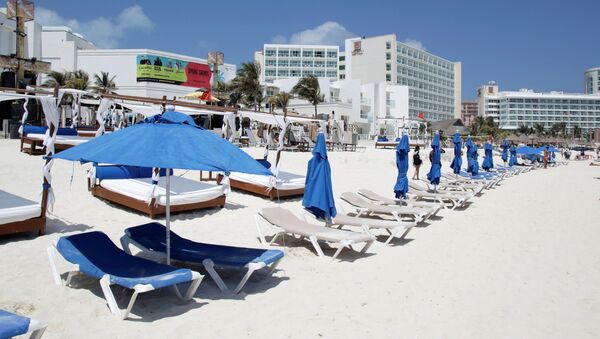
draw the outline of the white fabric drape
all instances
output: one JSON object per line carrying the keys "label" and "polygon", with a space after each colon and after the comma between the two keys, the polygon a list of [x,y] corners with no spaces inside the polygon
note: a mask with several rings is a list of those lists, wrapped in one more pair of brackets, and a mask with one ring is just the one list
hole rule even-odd
{"label": "white fabric drape", "polygon": [[110,108],[114,103],[114,101],[110,99],[102,98],[99,106],[97,111],[96,112],[96,119],[99,125],[99,127],[95,134],[96,137],[104,134],[105,128],[104,118],[104,114],[108,112]]}
{"label": "white fabric drape", "polygon": [[80,98],[81,94],[79,93],[73,93],[73,97],[74,99],[71,106],[72,113],[71,117],[72,119],[71,124],[71,128],[76,128],[79,118],[80,102]]}
{"label": "white fabric drape", "polygon": [[[152,169],[152,185],[150,189],[147,194],[147,200],[148,204],[151,204],[153,199],[154,199],[158,197],[158,186],[160,175],[160,169],[156,167]],[[157,200],[155,200],[155,204],[157,204]]]}
{"label": "white fabric drape", "polygon": [[[56,98],[48,96],[39,98],[41,102],[45,118],[46,123],[48,127],[43,144],[44,144],[46,151],[46,156],[53,155],[55,151],[54,146],[55,141],[58,130],[59,119],[58,102]],[[48,207],[51,211],[55,200],[52,184],[51,170],[54,160],[52,159],[47,160],[43,168],[43,174],[48,184],[47,190],[48,190]],[[53,128],[53,132],[51,135],[50,132]]]}
{"label": "white fabric drape", "polygon": [[23,105],[24,111],[22,118],[21,125],[20,125],[18,130],[19,134],[23,135],[23,127],[25,124],[27,120],[28,116],[28,111],[27,107],[29,100],[28,96],[26,99],[25,97],[25,101]]}
{"label": "white fabric drape", "polygon": [[234,141],[236,136],[237,136],[237,131],[234,114],[231,113],[224,116],[224,120],[227,119],[227,122],[231,132],[231,134],[229,138],[229,141],[232,142]]}

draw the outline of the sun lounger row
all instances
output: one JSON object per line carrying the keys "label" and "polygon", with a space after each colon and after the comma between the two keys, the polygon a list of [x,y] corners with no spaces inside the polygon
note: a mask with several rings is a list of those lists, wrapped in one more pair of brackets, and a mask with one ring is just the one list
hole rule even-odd
{"label": "sun lounger row", "polygon": [[[74,275],[81,273],[99,280],[103,294],[111,313],[127,319],[139,294],[171,286],[179,298],[188,300],[193,297],[203,277],[200,273],[186,268],[178,268],[160,263],[166,258],[165,227],[157,223],[150,223],[127,229],[121,240],[124,249],[118,248],[104,233],[96,231],[61,237],[48,249],[48,256],[55,283],[59,285],[63,283],[61,272],[68,272],[64,284],[69,285]],[[245,275],[235,288],[233,293],[239,293],[254,272],[266,267],[269,274],[273,272],[285,253],[279,250],[246,248],[195,242],[181,237],[171,231],[171,260],[185,264],[202,265],[222,291],[229,290],[215,268],[230,268],[246,270]],[[114,296],[111,285],[117,285],[134,291],[125,311],[121,311]],[[153,260],[131,255],[131,247],[136,247]],[[190,284],[183,297],[176,286],[185,283]]]}

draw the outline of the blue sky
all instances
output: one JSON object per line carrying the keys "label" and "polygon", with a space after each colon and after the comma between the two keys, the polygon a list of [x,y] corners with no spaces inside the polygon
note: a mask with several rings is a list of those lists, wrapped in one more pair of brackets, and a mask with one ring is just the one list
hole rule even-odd
{"label": "blue sky", "polygon": [[260,49],[263,43],[278,41],[340,43],[347,36],[369,36],[396,33],[399,40],[422,45],[427,51],[453,61],[462,61],[463,99],[475,98],[476,87],[494,79],[503,91],[530,88],[542,91],[559,90],[574,92],[583,92],[583,72],[587,68],[600,66],[600,41],[598,25],[600,18],[600,0],[544,1],[389,1],[378,0],[362,1],[314,0],[292,1],[156,1],[110,1],[36,0],[38,19],[49,24],[68,24],[102,47],[137,48],[150,48],[205,58],[208,50],[222,50],[225,54],[226,62],[237,64],[252,60],[254,51]]}

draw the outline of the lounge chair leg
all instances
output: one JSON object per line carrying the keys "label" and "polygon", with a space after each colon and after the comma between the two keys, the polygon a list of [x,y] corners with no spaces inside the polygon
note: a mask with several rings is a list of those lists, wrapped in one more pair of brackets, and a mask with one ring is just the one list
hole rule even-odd
{"label": "lounge chair leg", "polygon": [[266,242],[264,237],[261,231],[260,226],[260,217],[259,215],[255,215],[255,221],[259,237],[259,242],[260,240],[261,244],[265,244]]}
{"label": "lounge chair leg", "polygon": [[272,264],[271,265],[268,270],[267,274],[270,275],[272,275],[277,267],[278,265],[281,260],[281,259],[277,261]]}
{"label": "lounge chair leg", "polygon": [[276,233],[268,244],[270,246],[276,241],[279,236],[283,234],[283,232],[280,232]]}
{"label": "lounge chair leg", "polygon": [[44,333],[46,329],[46,327],[45,327],[38,329],[32,332],[32,333],[29,338],[32,339],[40,339]]}
{"label": "lounge chair leg", "polygon": [[61,285],[62,283],[60,275],[57,269],[55,261],[55,257],[56,251],[54,246],[49,246],[47,249],[47,253],[54,281],[56,285]]}
{"label": "lounge chair leg", "polygon": [[372,241],[368,241],[360,252],[361,253],[365,253],[371,246],[373,244],[374,240],[370,240]]}
{"label": "lounge chair leg", "polygon": [[192,276],[193,280],[186,293],[183,299],[188,300],[192,299],[196,292],[203,278],[204,277],[197,272],[192,272]]}
{"label": "lounge chair leg", "polygon": [[234,291],[234,294],[239,294],[242,289],[243,288],[250,277],[255,271],[263,267],[264,267],[264,263],[256,264],[258,263],[251,263],[248,268],[247,272],[246,273],[242,279],[238,284]]}
{"label": "lounge chair leg", "polygon": [[136,300],[139,293],[138,291],[134,291],[127,308],[122,318],[124,319],[128,318],[128,316]]}
{"label": "lounge chair leg", "polygon": [[[100,280],[101,289],[102,289],[105,299],[108,305],[110,310],[113,314],[121,316],[121,313],[119,309],[111,289],[110,286],[110,276],[108,275],[104,275]],[[138,295],[134,293],[134,297]],[[125,319],[125,317],[122,318]]]}
{"label": "lounge chair leg", "polygon": [[214,268],[214,262],[209,259],[205,259],[202,261],[203,265],[213,280],[217,285],[221,291],[221,292],[225,292],[229,290],[228,288]]}
{"label": "lounge chair leg", "polygon": [[350,248],[350,245],[344,245],[342,242],[340,247],[339,245],[339,247],[334,254],[332,258],[332,260],[335,260],[339,254],[340,254],[344,247],[349,246]]}
{"label": "lounge chair leg", "polygon": [[309,240],[312,244],[316,251],[318,256],[324,256],[324,254],[322,250],[318,244],[316,237],[310,235]]}

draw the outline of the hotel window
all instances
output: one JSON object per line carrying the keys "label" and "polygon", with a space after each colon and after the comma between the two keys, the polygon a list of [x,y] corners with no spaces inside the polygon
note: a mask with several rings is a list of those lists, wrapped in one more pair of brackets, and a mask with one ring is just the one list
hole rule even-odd
{"label": "hotel window", "polygon": [[320,68],[325,67],[325,62],[323,61],[315,61],[314,64],[315,67],[319,67]]}
{"label": "hotel window", "polygon": [[289,61],[287,60],[279,60],[278,62],[278,66],[283,67],[288,67],[289,63]]}
{"label": "hotel window", "polygon": [[301,55],[301,54],[300,50],[291,50],[291,56],[294,57],[300,57]]}
{"label": "hotel window", "polygon": [[342,74],[338,77],[341,79],[345,79],[345,75],[343,74]]}
{"label": "hotel window", "polygon": [[285,49],[286,50],[279,50],[278,52],[278,56],[281,57],[289,57],[289,50]]}
{"label": "hotel window", "polygon": [[265,75],[268,76],[274,76],[276,75],[276,71],[272,69],[268,69],[265,71]]}
{"label": "hotel window", "polygon": [[291,70],[290,75],[291,73],[291,76],[295,77],[299,77],[301,76],[301,72],[298,70]]}
{"label": "hotel window", "polygon": [[345,61],[345,55],[340,55],[339,57],[339,61]]}
{"label": "hotel window", "polygon": [[311,70],[303,70],[302,75],[303,76],[310,76],[314,75],[313,71]]}
{"label": "hotel window", "polygon": [[272,49],[268,49],[265,51],[265,55],[268,56],[275,56],[276,54],[276,50]]}
{"label": "hotel window", "polygon": [[313,57],[313,51],[311,50],[305,50],[302,52],[302,56],[305,57]]}
{"label": "hotel window", "polygon": [[392,53],[388,52],[386,54],[386,60],[391,60],[391,54]]}
{"label": "hotel window", "polygon": [[268,66],[275,66],[276,64],[276,60],[274,59],[268,59],[265,61],[265,65]]}
{"label": "hotel window", "polygon": [[287,70],[278,70],[278,76],[289,76],[289,71]]}
{"label": "hotel window", "polygon": [[337,51],[328,51],[327,53],[327,57],[330,58],[337,58]]}
{"label": "hotel window", "polygon": [[340,65],[339,68],[339,70],[345,70],[345,65]]}
{"label": "hotel window", "polygon": [[327,71],[327,77],[332,78],[338,77],[337,76],[337,72],[333,71]]}
{"label": "hotel window", "polygon": [[338,67],[337,66],[337,62],[335,61],[327,61],[327,67],[332,68]]}
{"label": "hotel window", "polygon": [[301,65],[301,64],[300,60],[291,60],[290,62],[290,66],[293,67],[300,67]]}
{"label": "hotel window", "polygon": [[316,77],[324,77],[325,75],[325,71],[319,70],[317,71],[315,71],[314,74]]}
{"label": "hotel window", "polygon": [[386,74],[386,81],[391,81],[391,74],[387,73],[389,74]]}
{"label": "hotel window", "polygon": [[315,58],[323,58],[325,55],[324,51],[315,51],[314,54]]}
{"label": "hotel window", "polygon": [[386,66],[386,71],[391,71],[391,64],[387,63]]}
{"label": "hotel window", "polygon": [[313,67],[313,61],[309,60],[303,60],[302,63],[302,67]]}
{"label": "hotel window", "polygon": [[391,49],[391,42],[386,42],[386,49]]}

